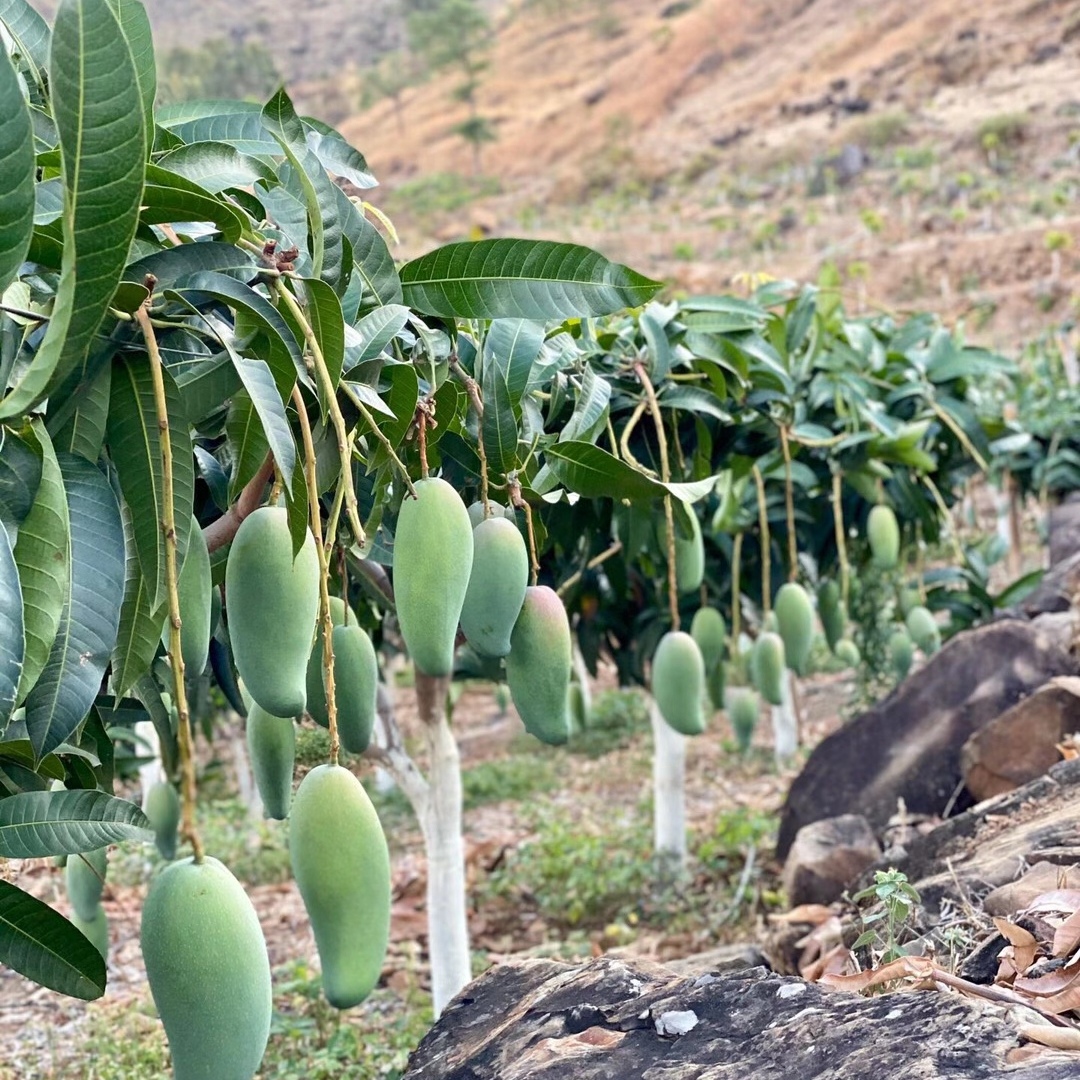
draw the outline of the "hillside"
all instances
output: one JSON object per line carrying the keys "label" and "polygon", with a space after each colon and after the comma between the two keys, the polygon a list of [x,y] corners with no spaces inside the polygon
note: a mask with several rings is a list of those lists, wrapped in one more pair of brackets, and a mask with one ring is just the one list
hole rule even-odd
{"label": "hillside", "polygon": [[409,251],[474,231],[566,237],[590,243],[649,272],[702,290],[726,287],[738,271],[812,277],[826,259],[841,265],[857,302],[944,308],[1000,339],[1027,336],[1069,314],[1080,250],[1080,14],[1072,0],[988,0],[977,7],[944,0],[776,0],[748,5],[727,0],[668,3],[652,0],[506,7],[479,94],[480,111],[492,119],[499,139],[483,149],[481,180],[471,176],[471,154],[452,129],[466,114],[449,96],[455,79],[441,78],[405,92],[400,113],[389,100],[341,124],[383,182],[382,202],[394,213]]}

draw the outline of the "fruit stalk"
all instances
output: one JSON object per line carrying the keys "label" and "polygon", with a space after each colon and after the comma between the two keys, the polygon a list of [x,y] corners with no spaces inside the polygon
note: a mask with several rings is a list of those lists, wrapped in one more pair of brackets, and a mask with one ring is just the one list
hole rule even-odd
{"label": "fruit stalk", "polygon": [[[680,627],[677,580],[674,517],[671,494],[667,494],[664,498],[668,571],[669,610],[673,629],[677,631]],[[658,442],[661,467],[661,480],[665,485],[670,483],[670,466],[666,433],[654,388],[642,362],[638,361],[635,365],[635,370],[643,387],[653,420]]]}
{"label": "fruit stalk", "polygon": [[340,747],[337,723],[337,707],[334,677],[333,626],[330,608],[328,560],[322,537],[321,516],[317,489],[316,458],[309,419],[299,386],[294,385],[292,398],[298,414],[305,454],[305,468],[309,500],[310,522],[319,562],[320,580],[319,615],[323,638],[323,654],[325,689],[330,740],[329,759],[332,765],[338,765]]}
{"label": "fruit stalk", "polygon": [[530,559],[530,584],[534,586],[537,584],[540,567],[537,552],[531,507],[521,494],[520,482],[515,478],[509,482],[509,491],[511,503],[514,507],[522,510],[526,518],[527,535]]}
{"label": "fruit stalk", "polygon": [[791,453],[787,426],[780,426],[780,439],[785,468],[785,502],[788,539],[789,563],[789,582],[795,582],[798,576],[797,543],[795,524],[794,497]]}
{"label": "fruit stalk", "polygon": [[762,612],[767,616],[771,609],[771,536],[769,526],[764,481],[759,468],[755,463],[752,470],[757,490],[759,515],[759,527],[761,538],[761,572],[762,594]]}
{"label": "fruit stalk", "polygon": [[415,498],[415,492],[406,467],[397,453],[393,445],[379,427],[370,411],[356,392],[348,383],[343,383],[342,387],[346,395],[357,409],[375,437],[381,444],[387,452],[392,462],[401,474],[406,487],[410,495]]}
{"label": "fruit stalk", "polygon": [[850,569],[847,551],[845,526],[843,517],[842,496],[842,472],[837,468],[832,474],[832,502],[834,521],[834,529],[840,572],[840,585],[842,602],[845,610],[847,610],[849,601],[849,591]]}
{"label": "fruit stalk", "polygon": [[351,452],[345,423],[319,342],[302,306],[280,279],[274,282],[274,288],[302,329],[306,345],[314,364],[316,376],[326,400],[326,407],[335,431],[338,452],[340,460],[341,480],[345,485],[345,504],[346,514],[357,544],[362,547],[365,541],[365,534],[359,516],[357,500],[352,475]]}
{"label": "fruit stalk", "polygon": [[595,569],[623,550],[622,540],[616,540],[613,544],[599,554],[588,561],[583,569],[576,571],[559,586],[556,591],[561,598],[581,580],[584,572]]}
{"label": "fruit stalk", "polygon": [[481,475],[481,498],[484,520],[491,515],[488,491],[489,480],[486,453],[483,436],[483,423],[484,407],[478,383],[466,372],[461,367],[455,353],[450,360],[450,368],[463,384],[477,418],[478,428],[477,449],[479,458]]}
{"label": "fruit stalk", "polygon": [[[181,835],[191,843],[196,864],[201,863],[204,857],[202,842],[195,824],[196,780],[189,707],[187,699],[181,643],[181,622],[178,583],[177,551],[171,437],[161,357],[147,307],[145,302],[135,313],[146,346],[154,394],[156,416],[160,434],[163,473],[162,492],[164,503],[161,525],[165,541],[165,563],[169,618],[169,651],[172,672],[174,701],[178,716],[178,743],[182,772],[182,812]],[[156,281],[148,274],[146,284],[151,294]]]}
{"label": "fruit stalk", "polygon": [[731,605],[732,609],[731,638],[733,652],[737,651],[741,630],[741,558],[744,533],[740,531],[734,537],[731,569],[732,591]]}

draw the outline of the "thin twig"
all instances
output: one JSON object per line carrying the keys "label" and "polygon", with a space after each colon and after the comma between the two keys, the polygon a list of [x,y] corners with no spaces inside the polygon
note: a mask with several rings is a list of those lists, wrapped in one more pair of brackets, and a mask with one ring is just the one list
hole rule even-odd
{"label": "thin twig", "polygon": [[[135,314],[146,345],[154,394],[156,416],[159,429],[162,461],[162,494],[164,505],[160,524],[165,542],[165,564],[169,617],[169,652],[172,674],[174,700],[178,716],[178,743],[182,773],[182,836],[191,843],[195,862],[200,864],[204,857],[202,842],[195,823],[196,779],[189,706],[187,701],[181,640],[181,617],[178,587],[177,542],[174,506],[174,487],[171,437],[161,357],[145,303]],[[147,286],[152,293],[154,281],[148,277]]]}
{"label": "thin twig", "polygon": [[557,594],[562,598],[582,577],[584,572],[594,569],[620,552],[623,546],[621,540],[615,542],[608,548],[587,562],[584,568],[577,571],[564,581],[556,590]]}
{"label": "thin twig", "polygon": [[731,641],[732,655],[736,655],[738,648],[738,642],[741,631],[741,557],[744,533],[740,531],[734,537],[731,569],[732,589],[732,612]]}
{"label": "thin twig", "polygon": [[620,447],[623,459],[643,474],[651,476],[655,475],[652,470],[647,468],[637,461],[629,447],[630,437],[640,419],[644,414],[648,406],[647,400],[641,400],[635,408],[623,429],[620,439]]}
{"label": "thin twig", "polygon": [[788,535],[789,573],[788,581],[793,582],[797,580],[798,566],[797,541],[795,527],[794,497],[791,454],[787,426],[783,424],[780,428],[780,439],[785,468],[785,497],[786,519]]}
{"label": "thin twig", "polygon": [[451,358],[450,369],[464,385],[471,405],[476,415],[478,427],[477,450],[480,463],[481,491],[481,500],[484,520],[491,515],[488,489],[489,485],[488,463],[484,444],[483,429],[484,406],[479,385],[475,379],[462,369],[456,355]]}
{"label": "thin twig", "polygon": [[537,585],[540,566],[537,552],[531,507],[522,495],[520,482],[515,478],[509,481],[508,487],[512,505],[523,510],[526,519],[527,535],[530,557],[530,582],[533,586]]}
{"label": "thin twig", "polygon": [[376,438],[387,452],[392,462],[400,473],[410,495],[415,498],[416,494],[406,467],[388,438],[380,429],[370,411],[353,388],[347,383],[343,383],[342,387],[346,395],[358,410]]}
{"label": "thin twig", "polygon": [[258,471],[246,484],[236,502],[232,504],[224,514],[206,527],[203,531],[207,546],[211,553],[230,543],[245,518],[262,504],[264,492],[274,473],[274,461],[272,454],[268,453]]}
{"label": "thin twig", "polygon": [[771,536],[769,528],[764,480],[759,468],[756,463],[752,469],[757,490],[759,510],[759,528],[761,536],[761,561],[762,599],[762,609],[766,617],[770,613],[771,607]]}

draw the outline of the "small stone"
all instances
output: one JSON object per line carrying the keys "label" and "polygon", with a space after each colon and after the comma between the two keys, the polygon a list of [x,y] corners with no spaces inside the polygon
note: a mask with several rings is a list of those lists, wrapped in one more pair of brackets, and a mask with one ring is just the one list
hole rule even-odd
{"label": "small stone", "polygon": [[658,1017],[655,1022],[657,1033],[662,1036],[680,1036],[686,1034],[698,1025],[699,1019],[695,1012],[691,1010],[665,1012]]}
{"label": "small stone", "polygon": [[788,854],[782,874],[790,905],[811,904],[828,904],[842,896],[845,890],[867,868],[880,858],[881,851],[874,833],[866,819],[860,815],[849,814],[814,822],[800,829]]}

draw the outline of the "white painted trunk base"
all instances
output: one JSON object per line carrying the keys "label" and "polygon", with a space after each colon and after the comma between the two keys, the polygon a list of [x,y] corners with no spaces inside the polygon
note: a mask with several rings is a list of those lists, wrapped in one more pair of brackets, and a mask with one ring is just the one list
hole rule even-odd
{"label": "white painted trunk base", "polygon": [[649,697],[649,711],[654,743],[653,767],[654,803],[654,849],[657,855],[680,871],[685,865],[687,854],[685,797],[685,773],[686,737],[673,729],[667,724],[654,700]]}

